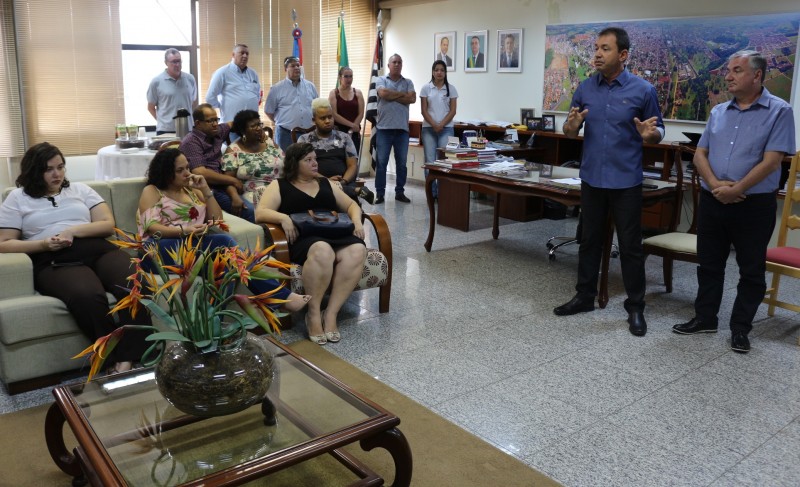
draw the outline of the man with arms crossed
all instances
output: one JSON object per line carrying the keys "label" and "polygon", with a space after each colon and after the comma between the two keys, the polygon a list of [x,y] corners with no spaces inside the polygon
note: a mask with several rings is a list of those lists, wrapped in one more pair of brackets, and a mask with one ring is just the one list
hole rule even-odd
{"label": "man with arms crossed", "polygon": [[262,94],[260,82],[257,74],[252,68],[248,68],[249,52],[248,46],[243,44],[236,44],[233,49],[231,63],[218,69],[212,76],[206,96],[206,102],[215,108],[220,108],[221,123],[231,122],[239,111],[247,109],[257,111],[261,101]]}
{"label": "man with arms crossed", "polygon": [[395,200],[402,202],[410,203],[410,199],[404,194],[404,187],[407,176],[407,169],[406,165],[409,139],[409,105],[416,102],[416,94],[413,83],[410,79],[404,78],[401,74],[403,63],[402,58],[397,54],[393,54],[388,60],[389,74],[377,79],[376,84],[378,98],[377,115],[377,148],[378,156],[375,181],[376,195],[375,204],[383,203],[386,183],[386,175],[390,154],[393,147],[396,170]]}
{"label": "man with arms crossed", "polygon": [[291,130],[298,127],[305,128],[312,126],[311,103],[318,95],[317,89],[312,82],[301,78],[301,66],[298,58],[291,56],[284,58],[284,66],[287,77],[271,87],[263,110],[275,125],[275,140],[284,152],[292,142]]}
{"label": "man with arms crossed", "polygon": [[198,106],[193,112],[194,128],[181,142],[180,149],[188,160],[191,173],[203,175],[211,188],[215,198],[222,209],[227,212],[245,219],[254,223],[254,210],[252,204],[240,197],[244,189],[241,181],[236,177],[225,175],[221,170],[222,155],[221,146],[228,138],[231,128],[230,123],[219,124],[219,119],[213,107],[206,103]]}
{"label": "man with arms crossed", "polygon": [[629,332],[637,336],[645,335],[647,327],[644,317],[645,275],[641,228],[642,188],[642,143],[657,143],[663,138],[664,128],[655,87],[624,69],[631,42],[625,29],[611,27],[600,31],[595,43],[594,65],[597,72],[580,84],[573,96],[570,112],[562,130],[569,137],[577,136],[581,126],[585,126],[582,163],[580,168],[581,186],[581,212],[582,234],[580,238],[577,293],[569,302],[554,309],[555,315],[570,315],[594,310],[594,300],[597,294],[598,276],[606,234],[606,222],[610,211],[618,236],[623,281],[627,296],[624,305],[628,315]]}
{"label": "man with arms crossed", "polygon": [[699,264],[697,268],[698,290],[695,302],[695,317],[686,323],[674,325],[673,332],[680,334],[717,333],[718,315],[723,293],[725,269],[731,246],[735,248],[740,277],[730,319],[731,347],[734,352],[747,353],[750,349],[748,334],[752,328],[752,321],[766,292],[766,250],[776,223],[777,195],[783,156],[796,150],[793,109],[783,100],[770,94],[763,84],[767,66],[765,58],[757,51],[739,51],[729,58],[725,80],[734,99],[714,106],[692,162],[703,180],[698,209],[697,248]]}

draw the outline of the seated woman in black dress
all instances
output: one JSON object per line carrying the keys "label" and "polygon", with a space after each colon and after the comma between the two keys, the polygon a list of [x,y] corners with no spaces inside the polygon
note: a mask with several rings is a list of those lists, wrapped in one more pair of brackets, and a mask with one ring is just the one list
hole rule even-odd
{"label": "seated woman in black dress", "polygon": [[[284,177],[273,181],[268,185],[256,210],[256,221],[281,225],[287,237],[292,262],[303,265],[303,281],[306,292],[312,296],[308,304],[306,323],[310,340],[321,345],[327,342],[339,342],[340,336],[337,325],[337,315],[360,279],[366,255],[360,207],[339,188],[330,184],[328,179],[319,175],[315,152],[311,143],[291,144],[287,149],[284,165]],[[293,213],[305,212],[310,209],[346,212],[355,225],[354,234],[335,239],[329,239],[313,236],[300,236],[289,215]],[[331,287],[327,308],[323,312],[321,308],[322,298],[329,286]]]}

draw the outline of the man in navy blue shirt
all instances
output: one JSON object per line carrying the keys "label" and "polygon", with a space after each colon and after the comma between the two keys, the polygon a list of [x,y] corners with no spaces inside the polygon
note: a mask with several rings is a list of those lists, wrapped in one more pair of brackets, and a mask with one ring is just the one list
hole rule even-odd
{"label": "man in navy blue shirt", "polygon": [[673,331],[679,334],[717,333],[718,313],[723,295],[725,270],[731,246],[735,248],[740,277],[730,319],[732,351],[746,354],[750,349],[748,334],[752,328],[752,322],[766,291],[766,251],[776,223],[777,195],[783,156],[796,150],[794,120],[791,106],[783,100],[770,94],[763,84],[767,66],[766,59],[757,51],[739,51],[729,58],[725,80],[734,99],[713,108],[693,160],[695,167],[702,179],[698,211],[697,251],[699,264],[697,270],[698,290],[695,302],[695,317],[687,323],[675,325]]}
{"label": "man in navy blue shirt", "polygon": [[601,31],[595,41],[593,63],[597,72],[581,83],[573,96],[570,112],[562,130],[569,137],[576,137],[580,129],[584,128],[583,154],[580,171],[581,182],[581,212],[582,234],[580,239],[577,293],[570,301],[553,309],[556,315],[570,315],[594,310],[594,300],[597,294],[598,276],[606,234],[606,222],[610,212],[618,235],[623,282],[628,296],[624,304],[628,316],[629,332],[641,337],[647,332],[644,316],[645,275],[641,228],[642,188],[642,143],[659,143],[664,134],[664,127],[655,89],[652,85],[627,71],[625,67],[629,52],[630,42],[627,32],[620,28],[610,27]]}

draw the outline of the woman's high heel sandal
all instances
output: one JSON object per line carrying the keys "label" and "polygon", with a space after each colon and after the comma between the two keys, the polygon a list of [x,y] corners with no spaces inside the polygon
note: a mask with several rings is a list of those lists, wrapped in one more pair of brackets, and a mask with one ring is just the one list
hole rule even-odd
{"label": "woman's high heel sandal", "polygon": [[318,345],[325,345],[327,342],[326,335],[328,334],[316,335],[310,335],[309,333],[309,340]]}
{"label": "woman's high heel sandal", "polygon": [[[341,336],[339,330],[332,332],[325,332],[325,337],[328,342],[335,343],[339,342],[341,340]],[[322,322],[323,328],[324,331],[325,325],[324,318],[323,318]]]}

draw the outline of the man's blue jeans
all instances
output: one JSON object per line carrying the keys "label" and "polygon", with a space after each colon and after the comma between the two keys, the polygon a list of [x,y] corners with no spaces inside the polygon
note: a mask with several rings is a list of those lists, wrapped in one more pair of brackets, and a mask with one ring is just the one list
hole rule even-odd
{"label": "man's blue jeans", "polygon": [[[214,196],[222,210],[230,214],[233,214],[232,209],[232,205],[230,197],[225,191],[217,189],[212,189]],[[243,206],[240,214],[234,216],[238,216],[250,222],[255,222],[254,211],[254,207],[252,202],[250,202],[243,198]]]}
{"label": "man's blue jeans", "polygon": [[394,150],[394,155],[396,167],[396,179],[395,194],[403,194],[407,176],[407,169],[406,164],[408,151],[409,135],[408,131],[399,129],[379,129],[377,132],[377,150],[378,156],[375,181],[376,193],[377,197],[383,197],[385,193],[386,183],[386,172],[392,147]]}
{"label": "man's blue jeans", "polygon": [[[454,128],[452,127],[444,127],[438,134],[434,132],[433,127],[422,127],[422,140],[424,148],[425,162],[432,162],[436,160],[436,152],[437,148],[442,148],[446,147],[449,137],[454,135]],[[438,197],[438,181],[434,181],[432,188],[432,193],[434,198]],[[426,178],[428,174],[428,170],[424,170]]]}
{"label": "man's blue jeans", "polygon": [[291,130],[285,128],[280,126],[276,126],[275,137],[275,141],[280,148],[285,153],[288,146],[292,144]]}

